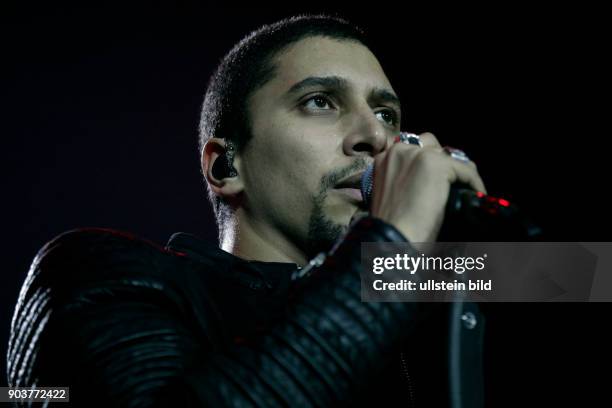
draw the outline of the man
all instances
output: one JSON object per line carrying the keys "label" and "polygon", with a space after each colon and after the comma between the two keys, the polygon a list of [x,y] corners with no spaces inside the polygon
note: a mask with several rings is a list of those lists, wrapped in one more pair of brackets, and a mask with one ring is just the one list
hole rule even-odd
{"label": "man", "polygon": [[[165,249],[123,233],[105,230],[79,230],[66,233],[47,244],[36,257],[18,300],[9,348],[9,384],[13,386],[70,386],[70,400],[78,405],[123,406],[351,406],[392,400],[397,393],[408,407],[419,393],[409,373],[413,354],[407,351],[420,312],[417,304],[360,302],[360,242],[434,241],[439,230],[450,185],[457,180],[471,185],[476,191],[486,191],[474,164],[448,157],[432,134],[420,135],[421,146],[395,142],[401,121],[399,100],[362,33],[344,20],[326,17],[298,17],[267,26],[247,36],[230,51],[212,77],[204,101],[200,131],[202,167],[219,226],[220,250],[186,234],[175,234]],[[372,203],[367,209],[357,187],[363,172],[373,162],[375,170]],[[438,396],[421,394],[420,398],[429,406]]]}

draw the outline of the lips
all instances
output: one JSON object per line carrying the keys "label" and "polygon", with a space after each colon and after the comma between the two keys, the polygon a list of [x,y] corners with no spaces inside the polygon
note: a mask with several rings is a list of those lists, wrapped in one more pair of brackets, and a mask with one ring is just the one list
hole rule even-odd
{"label": "lips", "polygon": [[363,173],[364,172],[360,172],[344,179],[337,183],[334,187],[336,189],[340,189],[347,188],[356,189],[360,190],[361,186],[361,181]]}
{"label": "lips", "polygon": [[360,189],[350,188],[336,188],[335,191],[348,196],[358,201],[363,201],[363,199],[362,194]]}
{"label": "lips", "polygon": [[361,172],[346,178],[342,180],[334,186],[334,190],[350,198],[359,202],[363,202],[363,198],[361,192],[361,180],[363,172]]}

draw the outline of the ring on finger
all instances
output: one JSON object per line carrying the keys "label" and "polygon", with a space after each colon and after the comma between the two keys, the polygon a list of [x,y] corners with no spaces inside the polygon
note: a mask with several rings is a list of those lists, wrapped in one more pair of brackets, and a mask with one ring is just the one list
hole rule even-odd
{"label": "ring on finger", "polygon": [[450,157],[454,159],[465,163],[469,163],[471,161],[467,155],[463,150],[447,146],[446,145],[443,149],[445,153],[449,155]]}
{"label": "ring on finger", "polygon": [[418,147],[423,147],[423,144],[419,136],[415,134],[407,132],[400,132],[400,134],[395,138],[394,142],[399,142],[407,144],[416,145],[420,146]]}

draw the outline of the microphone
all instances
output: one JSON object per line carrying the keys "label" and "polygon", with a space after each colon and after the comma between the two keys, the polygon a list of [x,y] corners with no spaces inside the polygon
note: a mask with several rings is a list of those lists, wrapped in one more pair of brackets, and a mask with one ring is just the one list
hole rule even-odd
{"label": "microphone", "polygon": [[[445,209],[444,221],[438,236],[438,240],[450,242],[473,241],[520,241],[533,240],[541,238],[543,231],[521,212],[517,206],[504,199],[491,196],[475,191],[468,185],[464,183],[452,183]],[[374,167],[372,163],[363,173],[360,186],[364,204],[368,209],[371,205]]]}

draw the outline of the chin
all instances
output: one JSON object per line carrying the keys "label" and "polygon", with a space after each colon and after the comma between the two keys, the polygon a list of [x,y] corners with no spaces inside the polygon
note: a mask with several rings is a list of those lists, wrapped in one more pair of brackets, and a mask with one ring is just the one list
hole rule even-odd
{"label": "chin", "polygon": [[347,231],[350,224],[354,217],[364,211],[359,205],[359,201],[341,194],[329,194],[325,199],[315,203],[309,222],[308,235],[308,242],[309,247],[307,252],[311,256],[321,251],[329,250],[334,243]]}

